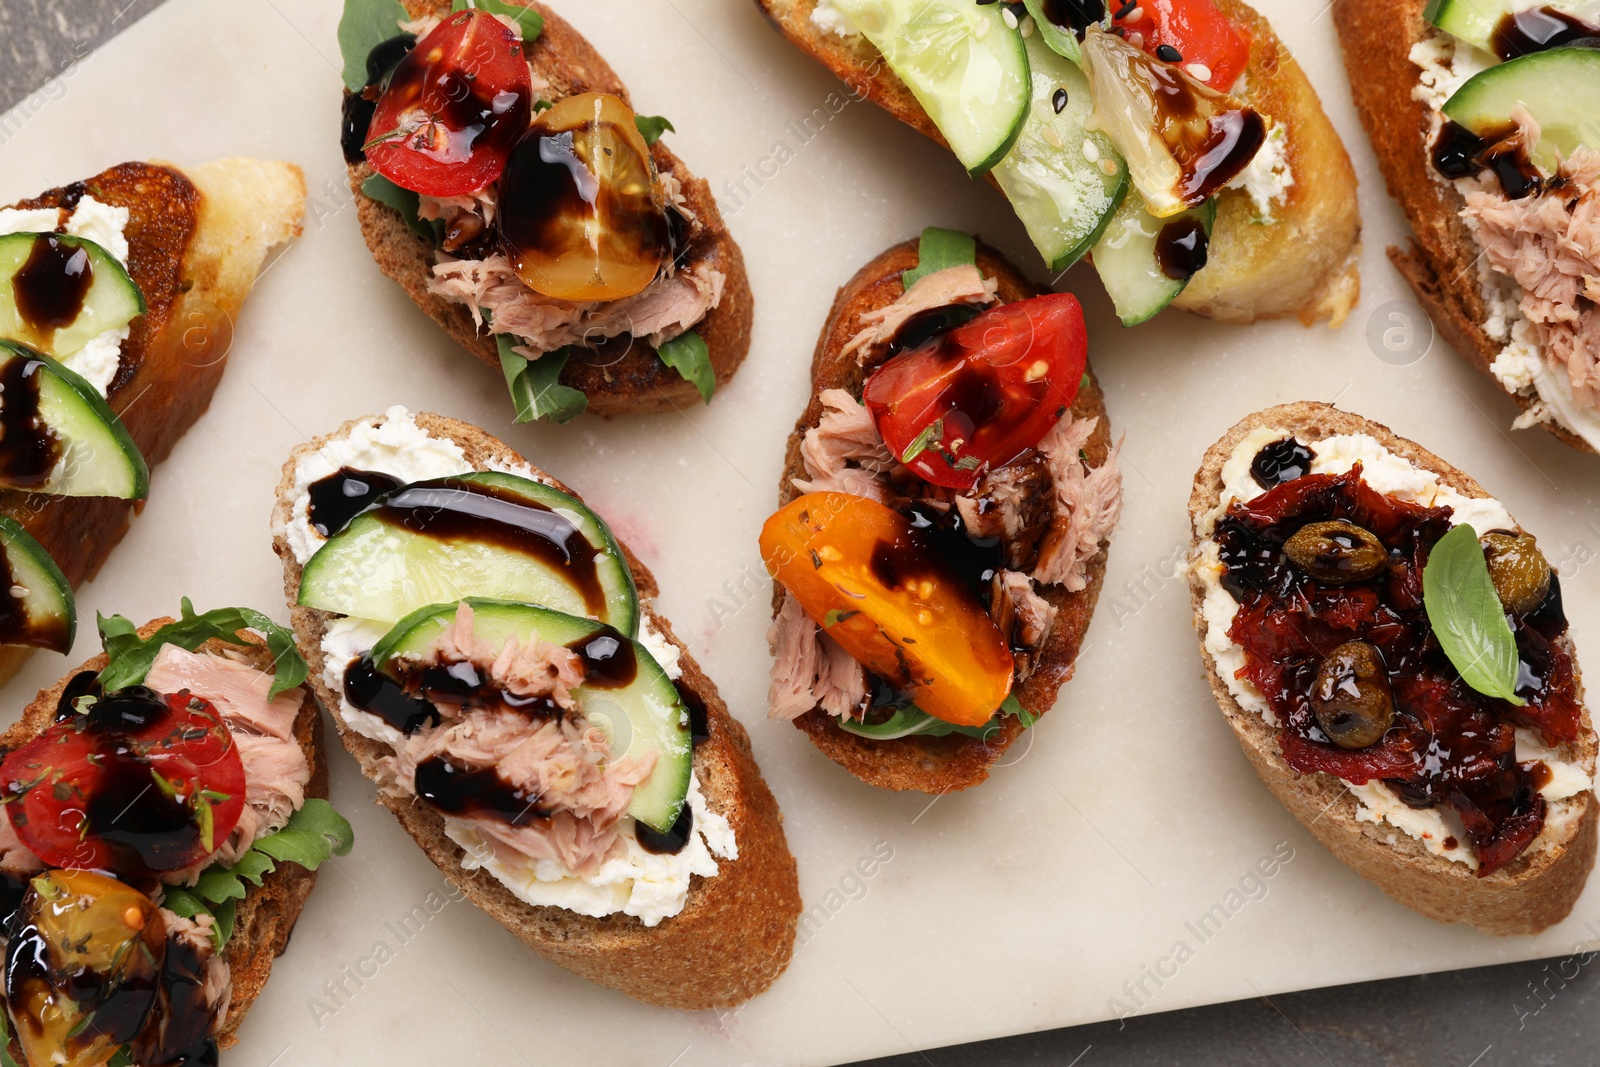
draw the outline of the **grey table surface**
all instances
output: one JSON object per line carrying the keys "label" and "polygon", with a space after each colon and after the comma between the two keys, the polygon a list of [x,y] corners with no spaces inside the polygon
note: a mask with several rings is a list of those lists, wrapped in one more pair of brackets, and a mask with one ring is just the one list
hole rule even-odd
{"label": "grey table surface", "polygon": [[[1600,1063],[1600,988],[1592,965],[1600,948],[1599,935],[1563,958],[1318,990],[1094,1025],[909,1054],[875,1062],[875,1067],[1003,1067],[1046,1064],[1080,1067],[1141,1065],[1259,1064],[1286,1067],[1503,1067],[1507,1065],[1575,1065]],[[0,0],[0,113],[12,107],[54,75],[82,49],[106,41],[160,4],[160,0]]]}

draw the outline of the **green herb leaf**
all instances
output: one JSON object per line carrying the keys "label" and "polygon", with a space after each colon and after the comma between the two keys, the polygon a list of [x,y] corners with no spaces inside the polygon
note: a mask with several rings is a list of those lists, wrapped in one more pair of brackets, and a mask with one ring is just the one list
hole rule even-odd
{"label": "green herb leaf", "polygon": [[440,243],[442,230],[436,224],[438,220],[422,220],[419,216],[420,199],[417,193],[405,189],[379,174],[373,174],[362,183],[362,192],[371,199],[390,208],[400,214],[410,228],[436,245]]}
{"label": "green herb leaf", "polygon": [[1005,716],[1016,715],[1025,728],[1030,728],[1038,721],[1038,716],[1026,711],[1013,696],[1008,696],[994,716],[982,726],[972,727],[955,725],[931,716],[909,703],[897,707],[887,720],[876,724],[866,724],[850,719],[840,719],[837,725],[848,733],[874,740],[892,740],[915,736],[938,737],[959,734],[987,742],[1000,727]]}
{"label": "green herb leaf", "polygon": [[122,616],[99,616],[99,628],[109,663],[99,676],[101,687],[109,691],[140,683],[146,677],[162,646],[172,644],[194,652],[209,639],[216,639],[247,648],[237,631],[248,629],[257,631],[263,636],[274,663],[274,673],[269,698],[301,684],[307,676],[307,664],[296,647],[293,635],[264,614],[249,608],[221,608],[197,616],[190,600],[186,597],[181,600],[181,619],[160,629],[147,640],[140,640],[134,623]]}
{"label": "green herb leaf", "polygon": [[860,614],[859,610],[851,610],[831,609],[825,615],[823,624],[825,628],[830,628]]}
{"label": "green herb leaf", "polygon": [[346,855],[353,844],[353,832],[349,824],[325,799],[311,798],[291,816],[289,823],[277,832],[257,840],[239,861],[230,868],[212,867],[203,872],[189,893],[200,902],[216,905],[245,898],[248,889],[247,883],[259,886],[267,874],[275,870],[278,861],[296,863],[313,872],[332,855]]}
{"label": "green herb leaf", "polygon": [[1469,686],[1481,693],[1520,706],[1527,703],[1515,693],[1520,657],[1504,608],[1496,592],[1475,530],[1468,523],[1454,526],[1431,550],[1423,577],[1425,611],[1443,650]]}
{"label": "green herb leaf", "polygon": [[907,447],[900,459],[901,463],[907,465],[924,452],[930,449],[934,444],[942,439],[943,433],[943,418],[941,417],[925,428]]}
{"label": "green herb leaf", "polygon": [[367,84],[367,58],[374,47],[400,33],[399,22],[409,21],[409,14],[399,0],[346,0],[337,34],[343,60],[343,80],[348,89],[357,93]]}
{"label": "green herb leaf", "polygon": [[20,1065],[10,1054],[11,1037],[9,1027],[9,1021],[5,1011],[0,1008],[0,1067],[26,1067],[25,1063]]}
{"label": "green herb leaf", "polygon": [[559,384],[559,376],[570,356],[570,348],[544,354],[534,361],[513,350],[518,342],[513,337],[503,334],[497,336],[500,364],[516,410],[517,422],[525,423],[548,417],[558,423],[565,423],[582,414],[587,409],[587,399],[583,391]]}
{"label": "green herb leaf", "polygon": [[669,120],[662,116],[635,115],[635,123],[639,131],[648,145],[654,146],[658,142],[665,132],[676,132],[675,127]]}
{"label": "green herb leaf", "polygon": [[1077,38],[1073,33],[1065,31],[1044,13],[1044,0],[1024,0],[1027,11],[1032,16],[1037,32],[1042,33],[1042,39],[1051,50],[1074,63],[1081,62],[1081,53]]}
{"label": "green herb leaf", "polygon": [[709,403],[716,388],[715,373],[711,363],[708,346],[698,333],[690,331],[659,346],[656,351],[664,364],[675,370],[685,379],[696,387],[705,403]]}
{"label": "green herb leaf", "polygon": [[1024,728],[1030,728],[1037,722],[1039,717],[1025,709],[1013,694],[1009,694],[997,713],[1001,717],[1010,715],[1015,716],[1020,720]]}
{"label": "green herb leaf", "polygon": [[929,227],[923,231],[919,244],[919,261],[917,267],[902,274],[904,289],[909,290],[925,276],[952,267],[976,263],[976,240],[968,234],[934,227]]}
{"label": "green herb leaf", "polygon": [[520,27],[524,44],[529,44],[538,38],[542,32],[544,22],[542,16],[530,8],[497,0],[454,0],[451,11],[459,11],[474,7],[485,12],[506,17],[516,22]]}
{"label": "green herb leaf", "polygon": [[138,1067],[128,1046],[124,1045],[119,1048],[106,1063],[106,1067]]}

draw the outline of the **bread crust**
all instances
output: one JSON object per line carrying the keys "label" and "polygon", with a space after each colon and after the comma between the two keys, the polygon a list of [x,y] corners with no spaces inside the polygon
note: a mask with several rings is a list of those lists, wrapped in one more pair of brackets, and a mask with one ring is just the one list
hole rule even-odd
{"label": "bread crust", "polygon": [[[707,182],[693,175],[663,142],[651,148],[657,169],[678,177],[688,208],[700,224],[687,261],[699,269],[721,271],[727,278],[720,305],[693,327],[706,343],[718,388],[729,382],[748,354],[753,318],[753,297],[741,250],[728,231]],[[435,247],[407,225],[398,212],[365,196],[360,185],[375,173],[364,161],[347,167],[361,231],[381,271],[400,285],[415,304],[473,356],[498,371],[500,364],[495,336],[478,329],[467,307],[427,290]],[[605,417],[679,410],[702,402],[696,387],[663,362],[648,342],[626,335],[609,340],[595,349],[575,348],[559,379],[562,384],[582,390],[588,398],[588,412]],[[631,103],[626,87],[598,52],[572,26],[541,4],[531,0],[523,4],[543,15],[545,27],[528,56],[535,68],[552,84],[546,95],[553,100],[584,92],[607,92]],[[412,18],[449,14],[449,0],[405,0]]]}
{"label": "bread crust", "polygon": [[[15,206],[30,208],[73,206],[83,194],[128,211],[129,273],[144,295],[148,312],[133,323],[107,398],[152,469],[165,459],[185,432],[204,414],[225,368],[237,318],[269,248],[299,235],[305,196],[304,178],[298,166],[239,159],[215,162],[188,170],[152,163],[125,163],[79,183],[49,191]],[[0,489],[0,511],[19,522],[50,553],[73,588],[94,577],[144,504],[109,498],[67,498]],[[31,652],[16,647],[0,650],[0,682],[12,676]]]}
{"label": "bread crust", "polygon": [[[443,818],[427,805],[380,792],[375,799],[389,809],[446,877],[477,905],[541,955],[587,979],[651,1004],[687,1010],[733,1006],[766,990],[788,966],[801,907],[795,861],[788,849],[778,806],[757,767],[746,730],[730,713],[717,689],[651,602],[660,591],[650,570],[624,545],[646,618],[681,652],[682,684],[706,704],[711,737],[695,746],[694,768],[711,808],[729,819],[736,836],[738,859],[718,859],[719,873],[711,878],[693,877],[685,910],[652,928],[625,914],[593,919],[554,906],[528,906],[489,873],[462,868],[463,850],[445,835]],[[340,697],[323,683],[322,637],[331,614],[297,606],[301,569],[282,534],[274,533],[274,548],[284,565],[285,593],[300,646],[311,666],[310,683],[335,720],[341,741],[373,779],[388,748],[347,728],[340,712]],[[508,446],[473,425],[424,412],[415,421],[427,434],[455,441],[475,468],[527,462]],[[290,519],[296,466],[303,456],[348,433],[362,420],[353,420],[336,431],[296,448],[286,463],[273,516],[274,531],[281,531]],[[561,492],[573,492],[551,478]]]}
{"label": "bread crust", "polygon": [[[1439,922],[1462,922],[1494,935],[1534,934],[1566,918],[1581,893],[1594,864],[1597,838],[1596,797],[1591,789],[1572,799],[1576,809],[1567,836],[1538,851],[1529,851],[1489,877],[1479,878],[1466,865],[1432,855],[1417,841],[1391,826],[1357,820],[1358,803],[1337,777],[1327,774],[1303,774],[1288,766],[1279,752],[1277,729],[1235,700],[1205,645],[1204,588],[1194,565],[1202,542],[1198,524],[1218,504],[1223,487],[1222,467],[1239,443],[1260,427],[1282,428],[1309,441],[1337,434],[1368,434],[1392,452],[1438,475],[1441,482],[1472,498],[1490,496],[1472,477],[1420,446],[1367,419],[1319,403],[1301,402],[1267,409],[1245,418],[1208,450],[1194,483],[1188,509],[1196,531],[1191,547],[1190,583],[1193,611],[1206,676],[1219,705],[1249,761],[1271,793],[1335,856],[1401,903]],[[1574,758],[1593,778],[1598,743],[1586,706]],[[1583,699],[1580,674],[1577,697]]]}
{"label": "bread crust", "polygon": [[[820,751],[866,783],[882,788],[939,794],[966,789],[983,782],[1002,755],[1025,731],[1018,718],[1007,716],[991,741],[956,735],[875,741],[844,732],[820,706],[794,720]],[[904,293],[901,274],[919,263],[917,241],[893,246],[862,268],[837,294],[812,360],[813,395],[789,438],[778,494],[780,507],[800,495],[792,480],[807,477],[800,449],[806,432],[819,424],[824,410],[819,396],[825,389],[842,388],[859,398],[867,376],[882,359],[859,365],[854,354],[844,355],[843,347],[861,328],[862,314],[891,304]],[[1022,706],[1042,716],[1054,705],[1060,688],[1070,679],[1102,586],[1108,554],[1104,547],[1088,564],[1088,586],[1076,594],[1059,585],[1042,586],[1039,593],[1058,610],[1057,618],[1033,675],[1013,691]],[[1090,368],[1071,410],[1074,417],[1101,420],[1085,451],[1091,466],[1103,465],[1111,450],[1112,432],[1098,381]],[[998,279],[1000,302],[1010,303],[1045,294],[995,250],[979,242],[976,261],[984,277]],[[781,602],[782,589],[774,591],[774,614]]]}
{"label": "bread crust", "polygon": [[[1294,315],[1307,325],[1325,317],[1338,326],[1359,299],[1360,216],[1356,198],[1357,180],[1349,156],[1302,69],[1263,17],[1240,0],[1216,0],[1223,13],[1252,37],[1246,96],[1252,104],[1288,128],[1288,158],[1295,180],[1283,205],[1274,205],[1275,225],[1253,224],[1256,213],[1247,191],[1226,189],[1217,197],[1218,213],[1210,244],[1211,260],[1173,304],[1199,315],[1237,323]],[[856,97],[867,99],[940,145],[946,142],[914,96],[865,37],[846,38],[820,30],[810,19],[818,0],[755,0],[782,35],[845,82]]]}
{"label": "bread crust", "polygon": [[[257,886],[246,883],[246,896],[237,903],[234,932],[224,952],[233,979],[230,1005],[216,1036],[221,1048],[229,1048],[238,1042],[237,1032],[248,1011],[268,980],[275,959],[284,953],[295,924],[316,880],[316,874],[293,862],[280,862]],[[109,662],[104,652],[80,665],[50,688],[42,690],[23,711],[21,718],[0,736],[0,753],[7,753],[38,736],[51,725],[61,697],[71,679],[83,671],[100,672]],[[311,777],[304,793],[308,798],[328,798],[328,768],[322,736],[322,722],[312,692],[307,686],[292,731],[311,767]],[[244,654],[253,668],[270,673],[274,661],[260,638],[246,630],[238,635],[249,644],[246,649],[214,639],[200,646],[198,651],[210,653],[231,652]],[[147,639],[174,619],[161,617],[139,628],[139,637]]]}
{"label": "bread crust", "polygon": [[[1431,29],[1424,16],[1427,0],[1396,0],[1390,3],[1336,0],[1332,7],[1358,114],[1369,135],[1390,195],[1399,202],[1414,232],[1408,248],[1390,247],[1387,253],[1446,342],[1526,412],[1536,401],[1506,389],[1490,369],[1504,346],[1489,336],[1482,326],[1490,317],[1477,270],[1482,249],[1460,215],[1466,203],[1454,185],[1435,176],[1431,161],[1432,116],[1428,106],[1410,95],[1419,81],[1420,69],[1409,60],[1410,49]],[[1569,446],[1588,453],[1596,451],[1583,438],[1547,420],[1539,425]]]}

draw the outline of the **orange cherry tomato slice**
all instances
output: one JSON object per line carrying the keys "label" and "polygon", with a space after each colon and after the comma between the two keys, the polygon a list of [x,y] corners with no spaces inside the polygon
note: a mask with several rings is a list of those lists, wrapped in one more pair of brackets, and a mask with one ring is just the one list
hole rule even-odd
{"label": "orange cherry tomato slice", "polygon": [[[1114,20],[1130,39],[1135,33],[1142,35],[1142,47],[1153,56],[1189,68],[1197,64],[1205,68],[1210,77],[1199,79],[1218,91],[1228,91],[1249,64],[1250,39],[1223,14],[1212,0],[1139,0],[1126,17]],[[1121,0],[1109,0],[1114,14],[1128,6]],[[1172,52],[1163,53],[1162,48],[1174,50],[1179,58],[1174,61]]]}
{"label": "orange cherry tomato slice", "polygon": [[1007,466],[1039,443],[1075,399],[1086,368],[1087,338],[1081,306],[1072,294],[1052,294],[993,308],[913,350],[901,353],[881,365],[867,381],[862,398],[887,448],[916,474],[932,484],[958,489],[971,489],[987,470]]}
{"label": "orange cherry tomato slice", "polygon": [[107,870],[123,878],[179,870],[200,862],[217,849],[237,825],[245,803],[246,784],[242,762],[230,731],[211,703],[184,692],[169,697],[136,687],[102,696],[88,712],[54,724],[34,740],[10,753],[0,765],[5,810],[21,842],[45,863],[60,868]]}
{"label": "orange cherry tomato slice", "polygon": [[533,101],[531,72],[517,33],[492,15],[474,10],[449,15],[396,66],[379,100],[368,132],[366,159],[380,174],[406,189],[434,197],[470,195],[499,178],[511,149],[530,125]]}
{"label": "orange cherry tomato slice", "polygon": [[535,291],[552,298],[578,302],[618,300],[639,293],[651,284],[671,253],[671,228],[665,211],[666,201],[650,150],[637,126],[633,111],[617,96],[592,93],[566,98],[541,114],[512,152],[501,183],[497,222],[503,249],[522,280]]}
{"label": "orange cherry tomato slice", "polygon": [[863,666],[906,694],[925,713],[958,726],[983,726],[1011,693],[1014,660],[1003,636],[975,596],[901,514],[876,501],[841,493],[812,493],[797,498],[766,521],[759,543],[767,568],[817,624]]}

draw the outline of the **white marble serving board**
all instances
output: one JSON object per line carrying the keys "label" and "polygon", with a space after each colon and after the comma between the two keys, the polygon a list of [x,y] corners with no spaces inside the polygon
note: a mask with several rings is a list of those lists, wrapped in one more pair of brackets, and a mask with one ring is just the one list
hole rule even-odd
{"label": "white marble serving board", "polygon": [[[1119,328],[1091,271],[1077,268],[1062,280],[1089,308],[1093,356],[1118,433],[1126,433],[1127,509],[1088,646],[1058,706],[980,789],[939,799],[874,791],[826,760],[792,727],[765,720],[767,584],[755,547],[758,527],[773,506],[787,429],[807,397],[811,350],[835,289],[876,252],[933,224],[977,230],[1037,274],[1040,264],[999,196],[964,177],[954,160],[867,104],[849,102],[831,76],[790,48],[746,0],[552,0],[624,74],[640,110],[674,120],[673,148],[713,185],[748,260],[758,308],[751,358],[711,407],[611,423],[515,428],[500,378],[458,350],[372,265],[357,229],[337,140],[340,91],[336,0],[173,0],[99,51],[89,52],[0,124],[0,203],[139,157],[190,163],[233,154],[289,159],[305,168],[312,199],[304,238],[271,266],[238,324],[230,368],[211,410],[155,474],[148,508],[98,580],[81,590],[78,659],[95,653],[94,611],[150,618],[190,594],[202,608],[244,602],[286,617],[266,522],[282,458],[299,441],[395,403],[441,411],[485,426],[579,489],[658,574],[664,609],[745,723],[785,814],[809,915],[792,967],[770,992],[734,1013],[679,1014],[638,1004],[549,965],[472,906],[447,900],[444,880],[373,798],[373,789],[341,751],[333,758],[333,799],[357,826],[356,851],[329,866],[229,1059],[237,1067],[328,1063],[829,1064],[1015,1033],[1332,984],[1561,954],[1600,935],[1600,889],[1590,891],[1569,921],[1537,938],[1498,939],[1419,918],[1334,861],[1266,794],[1237,749],[1206,688],[1180,577],[1189,483],[1203,449],[1242,415],[1278,401],[1335,399],[1450,457],[1501,497],[1561,564],[1578,643],[1600,641],[1600,460],[1574,454],[1539,432],[1506,435],[1514,407],[1427,333],[1382,250],[1404,233],[1353,113],[1330,17],[1323,5],[1277,0],[1262,4],[1316,83],[1359,165],[1367,230],[1363,303],[1340,331],[1283,322],[1238,329],[1171,312],[1132,332]],[[42,655],[3,694],[14,710],[68,666]],[[1259,861],[1293,855],[1262,880]]]}

